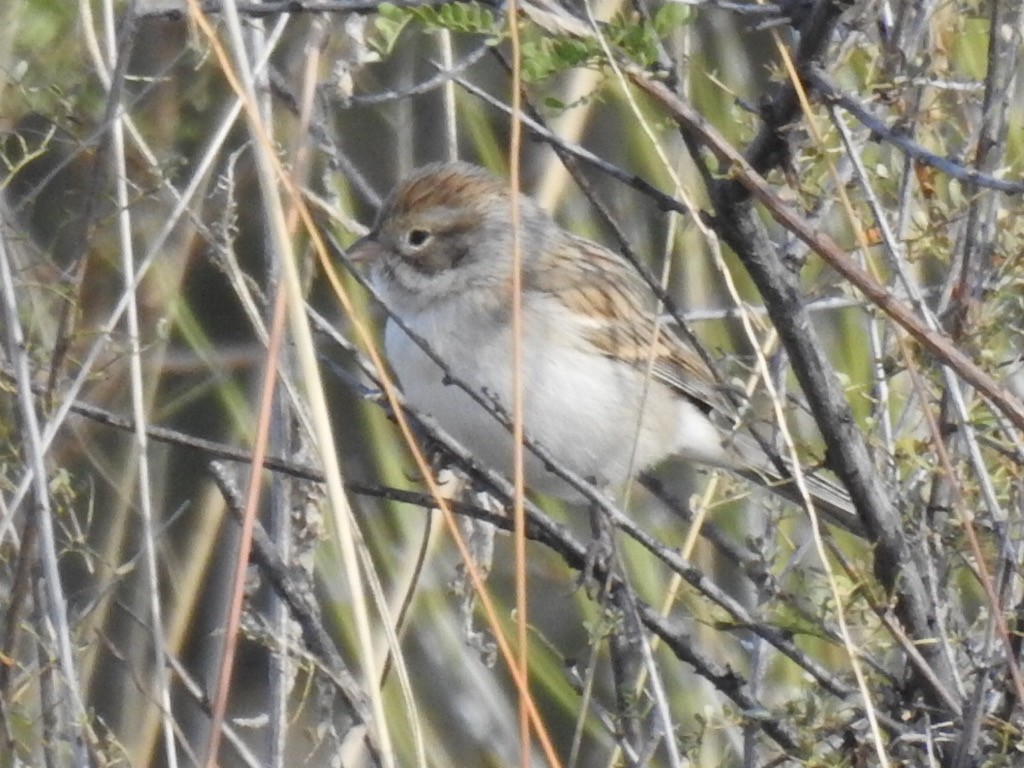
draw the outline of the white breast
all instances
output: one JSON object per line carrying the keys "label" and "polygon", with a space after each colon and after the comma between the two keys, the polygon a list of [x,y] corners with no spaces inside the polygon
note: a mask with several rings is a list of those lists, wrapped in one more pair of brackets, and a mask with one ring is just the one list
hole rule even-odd
{"label": "white breast", "polygon": [[[630,367],[580,347],[570,314],[560,305],[543,298],[548,303],[524,307],[523,363],[524,431],[572,471],[599,484],[616,487],[624,483],[631,469],[634,474],[672,453],[683,453],[705,462],[719,445],[716,430],[700,411],[655,382],[646,388],[645,419],[640,429],[640,404],[645,392],[642,375]],[[509,433],[458,386],[444,383],[444,372],[391,320],[386,329],[386,351],[410,404],[430,415],[488,466],[507,474],[511,472],[512,442]],[[466,302],[450,302],[409,317],[406,321],[449,366],[452,375],[495,399],[510,414],[512,402],[512,333],[502,319],[482,320],[489,315]],[[571,499],[579,495],[546,470],[541,462],[527,452],[527,487]]]}

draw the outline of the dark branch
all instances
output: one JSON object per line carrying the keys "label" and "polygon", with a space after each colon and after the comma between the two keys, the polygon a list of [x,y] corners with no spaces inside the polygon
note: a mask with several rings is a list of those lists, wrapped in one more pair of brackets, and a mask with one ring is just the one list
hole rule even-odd
{"label": "dark branch", "polygon": [[819,67],[810,67],[804,75],[804,79],[825,102],[837,105],[851,114],[877,137],[897,147],[910,157],[951,177],[977,186],[1011,194],[1024,193],[1024,182],[999,179],[975,169],[928,151],[899,130],[892,129],[881,119],[872,114],[860,101],[849,95],[842,93],[824,74]]}

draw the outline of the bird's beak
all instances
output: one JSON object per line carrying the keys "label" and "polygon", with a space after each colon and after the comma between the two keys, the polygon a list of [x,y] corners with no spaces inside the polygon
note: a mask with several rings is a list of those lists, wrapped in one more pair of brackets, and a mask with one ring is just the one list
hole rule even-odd
{"label": "bird's beak", "polygon": [[346,255],[351,262],[358,267],[364,267],[375,262],[383,257],[385,253],[384,249],[376,239],[376,233],[371,231],[370,233],[354,242],[346,251]]}

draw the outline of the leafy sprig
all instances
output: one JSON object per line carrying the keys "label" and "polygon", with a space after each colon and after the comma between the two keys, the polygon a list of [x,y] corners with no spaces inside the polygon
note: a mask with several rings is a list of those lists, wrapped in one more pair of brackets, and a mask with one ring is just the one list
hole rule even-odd
{"label": "leafy sprig", "polygon": [[[507,36],[505,21],[490,8],[475,2],[460,2],[434,6],[402,8],[386,3],[381,5],[369,41],[371,46],[385,56],[391,53],[401,33],[410,22],[416,21],[428,30],[447,30],[460,33],[486,35],[495,45]],[[524,41],[522,48],[523,76],[529,82],[540,82],[564,71],[579,67],[602,68],[607,54],[596,35],[589,36],[567,33],[557,35],[524,19],[523,24]],[[660,40],[691,19],[691,11],[686,5],[670,2],[660,7],[648,21],[635,14],[620,14],[603,24],[601,31],[612,50],[644,67],[654,64],[657,59]]]}

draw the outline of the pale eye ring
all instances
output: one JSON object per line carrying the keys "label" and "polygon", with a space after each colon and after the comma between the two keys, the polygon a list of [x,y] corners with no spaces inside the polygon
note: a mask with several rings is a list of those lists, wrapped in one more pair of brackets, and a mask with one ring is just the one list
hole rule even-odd
{"label": "pale eye ring", "polygon": [[413,228],[407,234],[407,242],[410,247],[417,248],[421,247],[429,241],[431,234],[428,230],[420,228]]}

